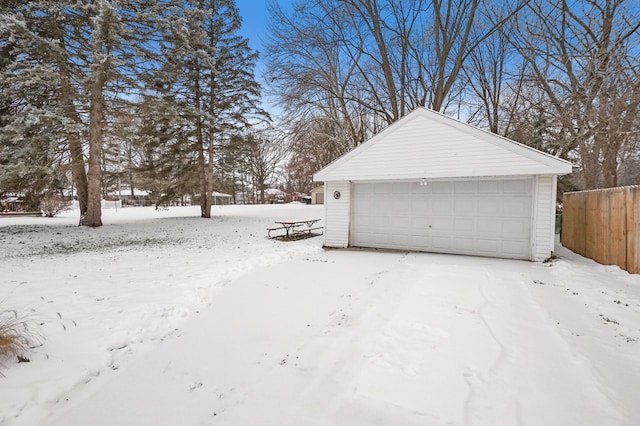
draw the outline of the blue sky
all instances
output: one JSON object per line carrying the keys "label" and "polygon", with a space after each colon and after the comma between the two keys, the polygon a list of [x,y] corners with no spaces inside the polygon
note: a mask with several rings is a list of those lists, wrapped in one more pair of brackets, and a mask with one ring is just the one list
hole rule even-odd
{"label": "blue sky", "polygon": [[[264,68],[261,62],[264,52],[262,41],[266,39],[267,25],[268,21],[267,4],[270,0],[236,0],[236,4],[239,10],[239,13],[242,18],[242,25],[240,30],[240,34],[249,39],[249,44],[252,49],[260,52],[260,58],[256,66],[255,72],[256,80],[261,84],[265,83],[262,77]],[[263,95],[263,108],[274,114],[276,108],[271,105],[267,97]],[[293,0],[278,0],[277,2],[282,6],[292,3]]]}
{"label": "blue sky", "polygon": [[240,15],[242,18],[242,24],[241,33],[250,40],[250,45],[252,49],[263,52],[261,40],[265,37],[268,18],[266,5],[269,0],[236,0],[236,4],[239,10]]}

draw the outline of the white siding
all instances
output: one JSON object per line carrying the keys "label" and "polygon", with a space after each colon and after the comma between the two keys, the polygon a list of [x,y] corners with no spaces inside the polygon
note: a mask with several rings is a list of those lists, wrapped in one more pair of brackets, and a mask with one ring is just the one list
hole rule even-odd
{"label": "white siding", "polygon": [[564,161],[540,152],[425,109],[418,109],[316,174],[315,181],[350,181],[419,179],[466,178],[488,176],[516,176],[544,174],[562,174],[571,172],[571,165]]}
{"label": "white siding", "polygon": [[556,192],[557,176],[537,176],[534,187],[535,194],[534,217],[534,223],[532,235],[533,248],[532,253],[532,260],[537,261],[544,261],[550,257],[554,248],[555,216]]}
{"label": "white siding", "polygon": [[[349,243],[349,230],[351,194],[351,186],[350,182],[327,182],[325,185],[325,202],[324,247],[346,248]],[[340,198],[336,199],[333,194],[337,191],[340,193]]]}

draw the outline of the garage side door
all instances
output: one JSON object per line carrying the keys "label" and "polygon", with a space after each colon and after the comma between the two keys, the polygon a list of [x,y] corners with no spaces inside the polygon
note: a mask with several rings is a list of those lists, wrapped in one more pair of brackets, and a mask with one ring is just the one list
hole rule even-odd
{"label": "garage side door", "polygon": [[352,246],[399,249],[522,259],[530,259],[530,239],[532,208],[532,179],[492,180],[430,182],[425,186],[417,182],[389,183],[357,183],[353,186],[350,242]]}

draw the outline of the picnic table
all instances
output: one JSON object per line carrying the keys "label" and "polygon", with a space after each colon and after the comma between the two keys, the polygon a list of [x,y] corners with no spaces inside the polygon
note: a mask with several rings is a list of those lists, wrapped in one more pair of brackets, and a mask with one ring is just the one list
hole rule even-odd
{"label": "picnic table", "polygon": [[322,219],[310,219],[312,220],[289,221],[276,221],[274,222],[280,226],[276,227],[267,229],[269,238],[271,238],[271,232],[282,230],[286,231],[285,232],[285,238],[298,234],[311,233],[311,231],[324,229],[321,227],[315,227],[314,225]]}

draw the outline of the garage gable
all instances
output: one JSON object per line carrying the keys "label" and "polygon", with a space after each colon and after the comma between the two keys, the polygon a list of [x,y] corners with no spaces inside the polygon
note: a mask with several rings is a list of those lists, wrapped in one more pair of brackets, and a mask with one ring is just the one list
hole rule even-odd
{"label": "garage gable", "polygon": [[571,173],[572,167],[570,163],[524,145],[464,123],[426,108],[418,108],[352,151],[332,163],[314,175],[315,181],[360,181],[382,179],[413,179],[420,178],[431,179],[495,176],[558,175]]}

